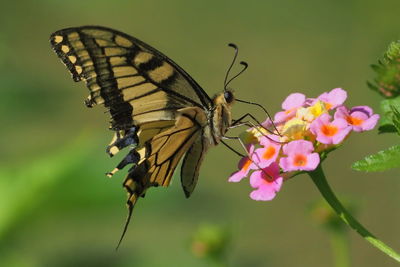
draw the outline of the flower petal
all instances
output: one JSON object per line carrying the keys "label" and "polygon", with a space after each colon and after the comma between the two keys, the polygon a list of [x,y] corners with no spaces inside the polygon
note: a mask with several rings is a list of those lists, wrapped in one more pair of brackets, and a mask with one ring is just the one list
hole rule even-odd
{"label": "flower petal", "polygon": [[314,149],[313,145],[310,141],[302,140],[294,140],[296,141],[292,141],[287,144],[283,146],[283,153],[286,155],[291,155],[300,153],[307,154],[315,150]]}
{"label": "flower petal", "polygon": [[271,200],[275,198],[276,194],[280,189],[283,182],[283,178],[279,176],[274,182],[272,186],[265,185],[261,185],[258,189],[251,192],[250,194],[250,198],[257,201],[267,201]]}
{"label": "flower petal", "polygon": [[378,114],[375,114],[370,117],[370,118],[366,120],[362,126],[362,130],[365,131],[372,130],[376,125],[380,117]]}
{"label": "flower petal", "polygon": [[334,119],[340,118],[345,119],[349,116],[349,109],[347,107],[343,106],[339,106],[339,108],[338,106],[334,115]]}
{"label": "flower petal", "polygon": [[282,104],[282,108],[285,110],[289,110],[295,108],[297,108],[303,105],[306,99],[305,95],[300,93],[294,93],[292,94],[291,94],[286,98]]}
{"label": "flower petal", "polygon": [[337,107],[343,104],[347,98],[347,92],[341,88],[334,88],[336,89],[332,89],[330,92],[321,94],[317,99],[318,99],[326,103],[327,105],[327,109],[329,110]]}
{"label": "flower petal", "polygon": [[248,175],[246,174],[245,173],[241,171],[238,171],[232,174],[231,175],[228,180],[230,182],[239,182]]}
{"label": "flower petal", "polygon": [[302,170],[311,171],[316,169],[320,162],[320,158],[318,153],[313,153],[309,155],[308,155],[307,159],[307,163]]}
{"label": "flower petal", "polygon": [[356,112],[357,111],[365,113],[368,117],[372,116],[373,114],[373,109],[368,106],[356,106],[351,108],[350,113]]}
{"label": "flower petal", "polygon": [[255,171],[251,174],[250,179],[250,185],[254,188],[258,188],[264,181],[263,177],[263,173],[260,169],[259,171]]}

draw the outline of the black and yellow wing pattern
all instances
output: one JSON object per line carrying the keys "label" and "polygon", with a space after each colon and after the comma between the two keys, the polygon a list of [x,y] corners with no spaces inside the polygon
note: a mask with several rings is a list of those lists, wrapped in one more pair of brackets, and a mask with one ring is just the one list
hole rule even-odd
{"label": "black and yellow wing pattern", "polygon": [[129,211],[128,222],[134,205],[138,197],[143,196],[150,186],[168,186],[174,171],[181,158],[186,154],[181,173],[181,180],[186,196],[190,196],[195,186],[202,157],[208,146],[203,137],[203,129],[207,121],[207,111],[212,109],[212,100],[192,78],[173,61],[152,47],[137,39],[118,31],[98,26],[84,26],[60,30],[52,34],[50,40],[52,47],[71,73],[74,81],[85,81],[90,94],[84,103],[89,107],[102,103],[111,115],[111,129],[115,131],[115,136],[106,150],[112,156],[128,145],[132,147],[128,154],[109,175],[110,176],[127,165],[133,164],[124,183],[129,195],[128,202]]}

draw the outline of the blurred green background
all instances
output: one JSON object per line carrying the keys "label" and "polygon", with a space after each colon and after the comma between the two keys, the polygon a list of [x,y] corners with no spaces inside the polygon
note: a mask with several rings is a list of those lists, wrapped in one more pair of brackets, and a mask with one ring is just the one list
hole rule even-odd
{"label": "blurred green background", "polygon": [[[123,171],[109,180],[104,173],[113,169],[121,157],[109,159],[104,150],[112,135],[108,129],[108,117],[100,106],[89,110],[82,104],[88,93],[83,83],[75,84],[65,68],[50,48],[48,38],[51,33],[61,28],[91,24],[108,26],[130,34],[158,48],[181,65],[212,95],[222,90],[223,78],[233,51],[225,45],[232,41],[240,46],[240,59],[250,63],[249,70],[232,84],[238,97],[263,103],[273,114],[278,110],[283,99],[290,93],[301,92],[313,97],[333,88],[342,87],[349,91],[348,106],[368,104],[378,111],[379,97],[366,87],[366,80],[373,80],[373,73],[369,66],[381,56],[390,42],[400,37],[399,18],[400,4],[399,0],[307,1],[186,1],[182,0],[90,1],[34,1],[22,0],[18,1],[2,1],[0,12],[0,116],[2,125],[0,179],[0,266],[207,266],[211,263],[196,258],[190,251],[190,240],[202,223],[225,226],[230,231],[230,243],[227,252],[229,266],[333,266],[328,234],[307,213],[307,205],[321,197],[307,176],[299,176],[285,184],[273,202],[256,202],[249,199],[250,186],[247,181],[237,184],[229,184],[226,179],[236,168],[238,158],[222,146],[212,149],[205,159],[196,191],[190,199],[185,199],[177,175],[171,187],[153,189],[136,205],[133,221],[119,252],[114,250],[126,217],[125,192],[121,186],[124,176]],[[355,200],[358,207],[357,216],[366,227],[394,248],[400,249],[399,171],[368,174],[351,171],[350,164],[397,141],[395,136],[378,135],[373,131],[362,134],[353,134],[341,149],[332,154],[324,164],[328,178],[337,193]],[[396,266],[394,261],[375,249],[354,233],[350,231],[350,253],[353,266]],[[249,106],[238,104],[233,108],[236,117],[250,110],[263,120],[263,114]]]}

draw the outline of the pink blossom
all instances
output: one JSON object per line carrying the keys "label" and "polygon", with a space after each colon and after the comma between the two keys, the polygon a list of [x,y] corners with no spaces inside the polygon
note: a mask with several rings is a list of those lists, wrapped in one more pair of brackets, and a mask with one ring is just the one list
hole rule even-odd
{"label": "pink blossom", "polygon": [[305,95],[300,93],[294,93],[292,94],[291,94],[286,98],[282,104],[282,109],[287,110],[289,110],[295,108],[301,107],[304,103],[306,99]]}
{"label": "pink blossom", "polygon": [[[239,171],[232,173],[228,180],[230,182],[240,182],[243,178],[247,177],[248,174],[251,169],[255,169],[256,167],[253,163],[251,159],[248,157],[244,157],[239,161],[238,166]],[[250,156],[252,156],[254,152],[254,145],[249,145],[248,151]]]}
{"label": "pink blossom", "polygon": [[291,94],[286,98],[282,104],[282,108],[284,111],[279,112],[275,114],[274,119],[275,124],[279,124],[295,116],[297,109],[298,108],[304,105],[306,98],[304,94],[298,93],[294,93],[292,94]]}
{"label": "pink blossom", "polygon": [[250,184],[254,189],[250,194],[251,199],[261,201],[273,200],[283,183],[283,177],[292,177],[300,171],[312,171],[317,168],[321,160],[320,156],[328,153],[345,139],[352,130],[360,132],[374,128],[378,121],[379,115],[373,113],[372,109],[367,106],[357,106],[349,109],[342,105],[347,97],[347,92],[340,88],[336,88],[315,98],[306,98],[305,94],[297,93],[289,95],[282,104],[282,111],[275,114],[274,119],[268,118],[260,126],[256,126],[247,130],[240,137],[248,147],[248,156],[241,159],[238,166],[239,170],[231,175],[229,179],[230,182],[239,182],[244,178],[250,176]]}
{"label": "pink blossom", "polygon": [[264,136],[260,138],[260,143],[263,147],[255,150],[255,152],[252,157],[253,161],[257,163],[258,167],[263,168],[268,167],[271,163],[275,161],[279,154],[280,148],[281,145],[278,143],[279,139],[275,136],[269,136],[269,138],[268,138]]}
{"label": "pink blossom", "polygon": [[340,88],[334,88],[336,89],[332,89],[330,92],[326,92],[320,95],[317,99],[325,103],[327,111],[328,110],[330,110],[342,105],[347,98],[347,92],[344,90]]}
{"label": "pink blossom", "polygon": [[310,129],[313,134],[316,135],[316,140],[324,144],[338,144],[343,141],[344,138],[348,135],[352,128],[352,127],[348,125],[347,120],[340,118],[334,119],[331,123],[331,116],[327,114],[323,114],[310,124]]}
{"label": "pink blossom", "polygon": [[373,114],[373,110],[367,106],[357,106],[350,109],[344,106],[340,106],[342,107],[338,107],[334,116],[335,119],[342,118],[340,119],[345,119],[355,132],[360,132],[370,130],[374,128],[377,123],[379,119],[379,114]]}
{"label": "pink blossom", "polygon": [[280,189],[283,183],[283,179],[280,175],[279,166],[278,164],[274,162],[269,166],[260,170],[253,172],[250,178],[250,183],[252,187],[257,189],[250,193],[250,197],[254,200],[261,201],[267,201],[272,200]]}
{"label": "pink blossom", "polygon": [[311,153],[315,150],[312,142],[304,140],[297,140],[289,143],[283,146],[283,153],[288,156],[280,159],[280,165],[285,172],[300,170],[310,171],[315,169],[318,165],[320,161],[319,154],[317,153]]}

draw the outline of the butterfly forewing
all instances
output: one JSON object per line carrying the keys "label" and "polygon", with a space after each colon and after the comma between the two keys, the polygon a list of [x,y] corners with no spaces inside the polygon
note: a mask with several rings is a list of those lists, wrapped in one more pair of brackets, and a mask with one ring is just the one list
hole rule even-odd
{"label": "butterfly forewing", "polygon": [[89,107],[98,104],[104,104],[109,110],[112,118],[111,125],[114,130],[125,130],[135,125],[139,125],[146,122],[175,119],[177,109],[189,106],[198,106],[206,109],[211,106],[211,100],[198,84],[171,60],[153,48],[134,38],[123,33],[106,28],[94,26],[84,26],[86,27],[70,28],[55,32],[51,37],[51,42],[54,49],[70,71],[75,81],[84,80],[91,93],[86,102]]}

